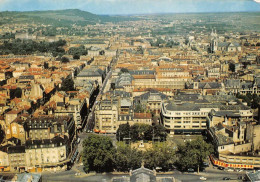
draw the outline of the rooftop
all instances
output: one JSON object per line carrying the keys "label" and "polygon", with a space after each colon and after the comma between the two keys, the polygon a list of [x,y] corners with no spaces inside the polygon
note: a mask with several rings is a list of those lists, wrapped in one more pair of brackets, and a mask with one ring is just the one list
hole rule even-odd
{"label": "rooftop", "polygon": [[[175,96],[173,101],[170,101],[166,103],[166,109],[172,111],[199,111],[203,108],[218,108],[221,110],[227,111],[232,110],[232,111],[245,110],[249,110],[250,108],[244,105],[237,99],[233,96],[229,95],[209,95],[203,96],[196,94],[190,94],[188,95],[177,95]],[[229,101],[233,101],[232,103]]]}

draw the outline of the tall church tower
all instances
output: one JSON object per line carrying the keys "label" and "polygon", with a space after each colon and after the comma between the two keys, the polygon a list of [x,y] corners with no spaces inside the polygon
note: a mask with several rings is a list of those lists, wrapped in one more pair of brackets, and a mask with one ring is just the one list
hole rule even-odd
{"label": "tall church tower", "polygon": [[210,49],[212,53],[216,51],[218,48],[218,38],[216,30],[215,29],[215,33],[212,28],[211,36]]}

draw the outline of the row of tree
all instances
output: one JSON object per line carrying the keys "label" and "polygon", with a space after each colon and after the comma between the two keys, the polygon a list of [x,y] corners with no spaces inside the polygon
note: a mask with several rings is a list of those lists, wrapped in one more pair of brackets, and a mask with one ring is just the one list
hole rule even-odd
{"label": "row of tree", "polygon": [[68,50],[68,54],[73,55],[73,59],[80,59],[80,56],[83,55],[87,55],[88,51],[82,44],[80,47],[72,47]]}
{"label": "row of tree", "polygon": [[202,137],[199,137],[195,140],[189,141],[184,144],[186,145],[179,145],[178,147],[177,154],[176,158],[177,156],[176,166],[182,171],[184,171],[188,169],[188,168],[197,169],[198,171],[204,167],[203,163],[207,158],[213,151],[213,147],[212,145],[205,142]]}
{"label": "row of tree", "polygon": [[81,54],[82,55],[87,55],[88,51],[83,45],[79,47],[71,47],[66,53],[63,47],[63,46],[67,44],[65,40],[61,40],[54,42],[46,42],[44,41],[38,42],[30,40],[25,40],[15,39],[17,40],[9,41],[5,41],[3,45],[0,46],[0,55],[14,54],[15,55],[27,55],[39,52],[40,53],[51,53],[55,57],[57,56],[62,57],[65,53],[72,55],[73,55],[73,59],[80,59]]}
{"label": "row of tree", "polygon": [[44,42],[46,41],[38,42],[30,40],[23,40],[17,39],[13,41],[4,41],[4,44],[0,46],[0,55],[14,54],[17,55],[27,55],[32,54],[37,52],[44,53],[53,53],[51,54],[55,57],[59,55],[60,56],[64,55],[65,54],[65,50],[62,47],[67,44],[65,40],[61,40],[54,42]]}
{"label": "row of tree", "polygon": [[253,94],[253,95],[250,93],[245,94],[247,95],[242,95],[238,93],[236,96],[238,99],[242,99],[243,101],[247,103],[248,106],[251,106],[252,109],[255,109],[259,107],[260,99],[260,98],[257,94]]}
{"label": "row of tree", "polygon": [[155,143],[151,148],[146,149],[146,151],[141,151],[128,145],[123,142],[118,142],[117,147],[113,146],[111,138],[103,136],[92,134],[88,136],[88,138],[84,140],[83,145],[84,148],[82,154],[82,158],[84,166],[84,170],[87,172],[94,171],[98,172],[102,172],[121,171],[126,172],[132,169],[133,170],[141,167],[142,163],[144,164],[144,167],[151,169],[159,169],[163,171],[171,170],[177,166],[181,170],[186,170],[189,168],[199,169],[203,167],[203,162],[212,151],[212,148],[210,144],[208,144],[200,137],[190,142],[186,142],[185,145],[179,145],[177,151],[170,145],[166,142]]}
{"label": "row of tree", "polygon": [[113,147],[112,141],[109,137],[92,134],[83,142],[84,149],[82,155],[83,162],[85,171],[87,172],[91,171],[102,172],[121,171],[125,172],[132,169],[136,169],[141,167],[142,162],[144,162],[144,166],[150,169],[154,169],[159,166],[165,170],[169,170],[173,166],[174,160],[174,149],[165,143],[167,142],[158,143],[151,148],[144,152],[141,151],[135,148],[132,148],[124,142],[118,142],[117,147]]}
{"label": "row of tree", "polygon": [[153,126],[146,124],[139,124],[137,123],[131,126],[130,127],[129,123],[125,123],[127,124],[121,124],[118,129],[116,135],[117,140],[120,141],[129,140],[133,142],[141,140],[148,141],[156,140],[157,141],[165,141],[167,136],[167,134],[166,130],[163,126],[159,125],[153,125]]}

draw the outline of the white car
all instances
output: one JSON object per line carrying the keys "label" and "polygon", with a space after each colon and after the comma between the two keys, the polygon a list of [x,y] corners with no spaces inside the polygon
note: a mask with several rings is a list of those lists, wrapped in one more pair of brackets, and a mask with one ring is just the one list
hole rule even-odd
{"label": "white car", "polygon": [[202,176],[201,175],[200,180],[206,181],[208,179],[206,178]]}

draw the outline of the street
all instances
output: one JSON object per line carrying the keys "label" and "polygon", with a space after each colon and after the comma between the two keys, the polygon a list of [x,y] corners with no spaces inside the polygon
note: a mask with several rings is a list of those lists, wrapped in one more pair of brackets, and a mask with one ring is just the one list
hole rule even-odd
{"label": "street", "polygon": [[[108,182],[112,180],[112,178],[116,177],[129,176],[129,174],[128,173],[122,174],[113,174],[109,173],[103,174],[97,174],[93,173],[87,174],[83,171],[83,166],[77,165],[75,165],[70,171],[66,171],[54,173],[42,174],[43,176],[43,181],[78,181],[99,182]],[[157,176],[162,177],[173,177],[178,180],[184,182],[196,182],[201,181],[200,178],[202,176],[207,178],[206,182],[207,181],[222,181],[224,177],[228,177],[232,179],[229,181],[241,181],[243,180],[238,180],[238,177],[243,175],[244,177],[245,173],[246,172],[229,172],[212,168],[213,167],[208,167],[205,171],[198,174],[196,172],[192,173],[184,173],[177,171],[173,171],[169,174],[159,174],[158,172]],[[80,172],[80,176],[75,176],[75,174],[79,172]]]}
{"label": "street", "polygon": [[[107,91],[109,87],[109,85],[107,85],[109,79],[110,79],[112,72],[113,69],[111,68],[109,72],[107,73],[106,78],[105,78],[101,87],[98,94],[95,98],[97,100],[95,100],[93,105],[91,109],[90,107],[90,112],[87,118],[87,120],[85,128],[82,129],[83,133],[85,132],[92,131],[93,131],[95,124],[95,118],[94,113],[97,102],[98,104],[97,98],[100,98],[104,92],[105,91]],[[116,60],[117,62],[117,58],[114,58],[111,63],[113,66]]]}
{"label": "street", "polygon": [[97,98],[101,97],[104,91],[104,90],[108,90],[109,86],[108,84],[107,86],[108,81],[111,76],[113,68],[113,66],[117,60],[117,58],[114,58],[111,64],[112,66],[111,70],[107,73],[106,78],[104,80],[103,85],[102,85],[98,94],[95,98],[97,100],[95,100],[93,105],[91,109],[90,107],[90,112],[88,116],[87,115],[87,119],[86,123],[85,128],[82,128],[82,132],[77,136],[80,138],[81,138],[81,142],[78,144],[78,148],[80,154],[83,149],[82,147],[82,143],[87,136],[87,133],[85,132],[93,132],[93,131],[95,124],[95,116],[94,112],[95,110],[96,104],[98,104]]}

